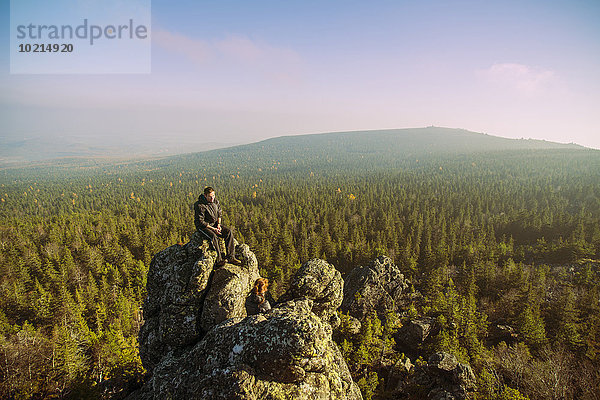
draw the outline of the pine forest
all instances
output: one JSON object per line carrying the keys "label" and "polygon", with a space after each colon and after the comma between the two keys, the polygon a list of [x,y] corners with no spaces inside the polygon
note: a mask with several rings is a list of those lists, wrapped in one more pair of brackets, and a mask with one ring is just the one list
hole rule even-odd
{"label": "pine forest", "polygon": [[[478,384],[476,399],[600,399],[600,151],[570,147],[529,148],[523,143],[512,148],[429,150],[415,146],[400,151],[401,143],[387,144],[380,136],[373,144],[346,142],[331,148],[306,135],[302,142],[269,142],[162,159],[115,162],[71,160],[0,170],[0,399],[80,399],[123,398],[143,382],[145,374],[138,352],[137,335],[144,320],[142,306],[146,293],[146,277],[153,255],[171,245],[188,241],[194,230],[192,205],[205,186],[213,186],[224,209],[224,223],[233,228],[237,241],[248,244],[258,259],[261,275],[269,279],[275,299],[285,291],[291,277],[306,260],[324,258],[344,275],[382,255],[389,256],[411,283],[411,291],[421,293],[403,311],[383,317],[374,314],[364,321],[359,335],[350,335],[344,322],[334,336],[365,399],[387,399],[386,378],[378,366],[382,352],[394,353],[394,332],[415,316],[433,317],[440,329],[420,350],[416,363],[437,351],[449,351],[474,369]],[[407,388],[408,398],[419,398],[419,387]]]}

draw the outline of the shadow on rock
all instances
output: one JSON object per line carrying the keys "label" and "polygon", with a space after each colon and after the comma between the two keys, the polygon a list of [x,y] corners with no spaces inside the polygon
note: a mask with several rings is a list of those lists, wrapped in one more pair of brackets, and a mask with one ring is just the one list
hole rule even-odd
{"label": "shadow on rock", "polygon": [[228,265],[214,269],[216,254],[197,233],[185,246],[171,246],[155,256],[151,264],[147,282],[148,296],[144,304],[146,321],[140,332],[140,356],[150,376],[142,388],[130,395],[129,399],[162,399],[167,398],[210,399],[362,399],[361,395],[336,344],[332,340],[332,325],[339,321],[336,312],[342,301],[343,280],[335,268],[322,260],[312,260],[304,264],[294,277],[289,291],[284,294],[277,305],[266,313],[247,316],[245,302],[259,273],[255,256],[246,245],[236,245],[236,257],[243,261],[241,266]]}

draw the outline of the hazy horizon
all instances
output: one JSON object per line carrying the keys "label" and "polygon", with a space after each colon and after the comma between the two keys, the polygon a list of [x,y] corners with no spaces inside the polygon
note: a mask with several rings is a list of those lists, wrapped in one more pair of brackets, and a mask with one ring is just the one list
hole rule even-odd
{"label": "hazy horizon", "polygon": [[[490,151],[496,149],[497,139],[515,141],[514,148],[528,149],[532,145],[544,148],[544,143],[549,144],[558,143],[538,139],[508,138],[455,128],[429,126],[425,127],[377,130],[324,132],[293,135],[283,135],[254,141],[234,143],[220,142],[203,143],[195,141],[193,137],[189,137],[175,141],[171,138],[152,137],[144,139],[143,143],[137,142],[135,138],[108,138],[100,136],[63,136],[45,139],[29,138],[22,140],[13,140],[0,138],[0,167],[17,167],[66,159],[95,160],[105,162],[159,158],[179,155],[200,153],[206,151],[232,148],[242,145],[250,145],[269,140],[284,140],[290,150],[295,150],[292,139],[297,137],[315,136],[315,144],[324,139],[319,136],[328,137],[346,135],[363,140],[372,135],[374,140],[393,132],[398,138],[393,145],[401,148],[403,143],[409,147],[416,141],[423,140],[435,147],[438,139],[447,136],[448,145],[460,146],[462,134],[475,135],[476,140],[489,140]],[[559,146],[566,148],[570,145],[582,146],[575,143],[559,143]],[[437,136],[432,140],[432,134]],[[418,138],[423,134],[423,139]],[[538,144],[528,143],[532,141]],[[403,142],[404,137],[407,141]]]}
{"label": "hazy horizon", "polygon": [[[289,135],[434,126],[457,128],[508,138],[540,139],[600,149],[600,116],[596,109],[600,101],[600,24],[600,3],[592,1],[511,1],[495,2],[453,1],[399,2],[395,1],[361,2],[272,1],[212,3],[185,1],[173,3],[158,0],[152,1],[152,72],[148,74],[10,75],[9,36],[6,30],[0,37],[0,119],[0,138],[42,137],[49,140],[78,136],[84,141],[118,142],[124,138],[134,143],[158,141],[238,144]],[[9,26],[9,1],[4,1],[0,17],[4,26]]]}

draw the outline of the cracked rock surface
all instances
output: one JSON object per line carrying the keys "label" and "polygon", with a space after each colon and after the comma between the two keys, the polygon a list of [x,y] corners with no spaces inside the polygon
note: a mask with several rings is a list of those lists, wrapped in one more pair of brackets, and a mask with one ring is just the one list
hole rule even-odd
{"label": "cracked rock surface", "polygon": [[407,293],[410,283],[404,276],[389,257],[381,256],[376,259],[369,265],[354,268],[344,279],[343,300],[340,310],[362,321],[371,312],[376,311],[380,318],[384,317],[390,311],[398,312],[412,295]]}
{"label": "cracked rock surface", "polygon": [[332,324],[336,323],[336,311],[342,301],[343,280],[335,268],[322,260],[312,260],[304,264],[294,277],[290,289],[271,310],[263,314],[248,315],[244,305],[255,281],[259,276],[257,259],[246,245],[236,245],[236,257],[242,261],[242,266],[227,265],[214,269],[216,254],[198,234],[194,234],[189,243],[170,247],[157,254],[151,264],[147,282],[148,296],[144,304],[145,323],[140,332],[140,355],[150,377],[143,387],[128,398],[130,399],[361,399],[361,395],[336,344],[332,340]]}

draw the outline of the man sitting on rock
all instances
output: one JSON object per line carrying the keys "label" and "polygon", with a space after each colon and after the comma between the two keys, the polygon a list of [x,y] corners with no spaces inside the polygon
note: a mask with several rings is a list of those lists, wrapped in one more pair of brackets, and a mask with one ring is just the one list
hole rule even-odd
{"label": "man sitting on rock", "polygon": [[[204,193],[198,197],[198,201],[194,203],[194,222],[197,230],[209,239],[217,254],[217,261],[215,265],[218,267],[223,266],[227,261],[232,264],[241,266],[241,262],[235,258],[234,251],[234,238],[229,228],[221,224],[222,211],[219,202],[215,197],[215,191],[211,186],[204,188]],[[227,253],[226,257],[221,255],[220,247],[218,241],[219,237],[224,238],[226,245]]]}

